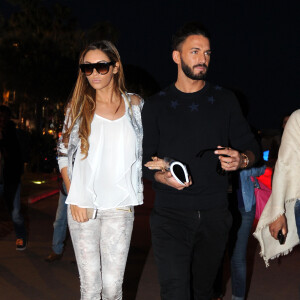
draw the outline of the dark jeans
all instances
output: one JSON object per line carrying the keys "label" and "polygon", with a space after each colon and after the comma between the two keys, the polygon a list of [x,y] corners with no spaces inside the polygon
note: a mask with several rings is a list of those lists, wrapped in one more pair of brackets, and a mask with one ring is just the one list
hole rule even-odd
{"label": "dark jeans", "polygon": [[161,299],[166,300],[207,300],[211,298],[212,294],[212,287],[220,263],[222,258],[232,220],[231,215],[227,208],[205,211],[186,211],[167,208],[154,208],[152,212],[150,221],[152,236],[152,242],[159,275],[159,279],[161,290]]}
{"label": "dark jeans", "polygon": [[254,205],[250,212],[245,212],[245,208],[239,208],[240,218],[236,217],[237,218],[233,217],[233,226],[232,230],[235,237],[235,241],[231,241],[230,245],[229,245],[231,257],[230,261],[231,265],[232,295],[234,299],[240,300],[244,299],[246,292],[246,269],[247,265],[246,258],[248,241],[250,233],[254,219],[256,206]]}
{"label": "dark jeans", "polygon": [[27,237],[26,230],[24,222],[24,219],[21,213],[20,189],[20,187],[21,183],[10,183],[5,185],[1,184],[0,185],[0,197],[3,197],[7,208],[11,216],[15,231],[17,240],[19,238],[26,240]]}
{"label": "dark jeans", "polygon": [[[254,205],[249,212],[245,212],[245,208],[239,208],[236,201],[231,201],[230,206],[230,210],[232,214],[233,218],[233,224],[229,234],[229,240],[228,245],[231,268],[232,299],[237,300],[242,300],[245,298],[246,290],[246,281],[247,261],[246,263],[248,241],[250,233],[254,219],[256,206]],[[214,297],[216,298],[221,296],[223,291],[223,262],[222,262],[219,269],[214,285]]]}
{"label": "dark jeans", "polygon": [[[58,206],[57,208],[55,221],[53,225],[54,229],[52,243],[52,247],[53,251],[57,254],[62,254],[64,249],[64,242],[66,238],[68,224],[67,219],[67,205],[65,202],[67,197],[68,196],[61,192],[60,190],[59,197]],[[65,192],[65,188],[63,184],[64,190]]]}

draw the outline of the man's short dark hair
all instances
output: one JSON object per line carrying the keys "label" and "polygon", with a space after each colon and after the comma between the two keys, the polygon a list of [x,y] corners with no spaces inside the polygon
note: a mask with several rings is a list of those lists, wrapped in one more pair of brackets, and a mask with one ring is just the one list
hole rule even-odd
{"label": "man's short dark hair", "polygon": [[180,50],[180,47],[183,42],[191,35],[201,35],[209,39],[210,39],[210,36],[206,28],[199,22],[189,22],[191,23],[187,23],[182,27],[173,35],[172,40],[172,50]]}

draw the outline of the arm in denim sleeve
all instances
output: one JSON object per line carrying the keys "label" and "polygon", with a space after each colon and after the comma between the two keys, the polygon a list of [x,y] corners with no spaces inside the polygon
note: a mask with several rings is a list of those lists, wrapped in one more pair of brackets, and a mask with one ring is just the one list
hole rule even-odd
{"label": "arm in denim sleeve", "polygon": [[266,167],[266,165],[264,165],[260,167],[253,167],[249,169],[249,173],[248,174],[249,176],[258,177],[264,174]]}

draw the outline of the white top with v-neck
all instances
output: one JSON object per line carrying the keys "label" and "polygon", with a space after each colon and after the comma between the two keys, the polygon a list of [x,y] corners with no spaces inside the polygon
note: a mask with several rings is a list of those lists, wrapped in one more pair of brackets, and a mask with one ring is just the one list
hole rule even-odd
{"label": "white top with v-neck", "polygon": [[107,119],[95,114],[91,124],[91,133],[89,139],[89,149],[87,158],[83,159],[83,155],[78,149],[74,165],[72,180],[70,190],[67,198],[66,203],[88,208],[107,209],[132,205],[137,205],[137,192],[133,182],[136,182],[137,173],[136,168],[137,157],[136,156],[136,136],[133,128],[125,114],[118,119],[114,120]]}

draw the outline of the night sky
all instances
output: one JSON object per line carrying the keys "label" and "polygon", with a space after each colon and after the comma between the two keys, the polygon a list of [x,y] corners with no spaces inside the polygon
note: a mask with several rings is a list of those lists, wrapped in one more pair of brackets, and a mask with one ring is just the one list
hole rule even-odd
{"label": "night sky", "polygon": [[[176,80],[176,67],[172,61],[170,44],[172,34],[184,23],[190,21],[201,21],[209,30],[212,36],[211,47],[213,51],[208,79],[217,84],[234,90],[248,112],[248,119],[251,125],[257,128],[279,128],[282,117],[300,107],[299,78],[299,56],[300,34],[299,11],[297,7],[298,1],[266,1],[262,0],[244,1],[215,1],[211,0],[201,1],[164,0],[144,1],[94,1],[60,0],[56,1],[72,8],[73,15],[78,18],[82,28],[88,28],[96,22],[103,21],[110,21],[119,30],[119,39],[117,45],[121,55],[123,63],[139,66],[149,73],[158,83],[161,89]],[[1,12],[8,14],[11,10],[9,6],[1,1],[0,6]]]}

